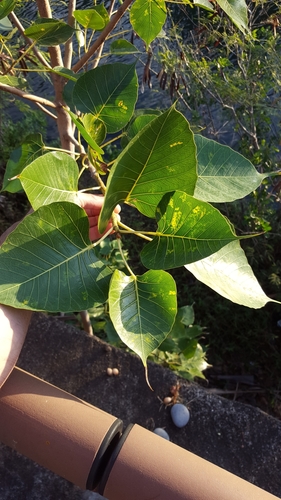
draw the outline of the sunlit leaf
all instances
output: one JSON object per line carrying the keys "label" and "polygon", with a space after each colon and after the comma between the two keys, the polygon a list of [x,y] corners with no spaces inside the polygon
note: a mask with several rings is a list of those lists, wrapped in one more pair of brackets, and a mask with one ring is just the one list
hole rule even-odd
{"label": "sunlit leaf", "polygon": [[194,193],[195,197],[202,200],[212,202],[230,202],[244,197],[256,189],[269,174],[259,174],[252,163],[243,156],[229,147],[220,144],[214,141],[197,134],[194,137],[197,148],[198,172],[198,178]]}
{"label": "sunlit leaf", "polygon": [[230,243],[214,254],[202,260],[185,266],[197,279],[211,288],[224,297],[235,303],[252,308],[262,308],[268,301],[277,302],[266,296],[259,284],[248,262],[245,254],[238,240]]}
{"label": "sunlit leaf", "polygon": [[75,18],[83,27],[87,29],[89,28],[95,30],[102,30],[106,25],[109,19],[107,12],[103,4],[90,9],[76,10],[73,13]]}
{"label": "sunlit leaf", "polygon": [[123,137],[122,138],[122,145],[126,146],[137,134],[143,130],[145,126],[153,120],[155,119],[156,115],[154,114],[142,114],[144,115],[137,116],[128,127]]}
{"label": "sunlit leaf", "polygon": [[152,42],[160,32],[165,22],[166,18],[166,4],[165,0],[135,0],[131,8],[130,13],[130,21],[132,25],[134,30],[145,42],[147,46]]}
{"label": "sunlit leaf", "polygon": [[90,114],[85,114],[81,119],[82,122],[85,128],[88,133],[94,140],[96,144],[100,145],[104,140],[107,132],[106,129],[104,122],[96,118],[94,115]]}
{"label": "sunlit leaf", "polygon": [[69,80],[76,82],[78,78],[77,74],[75,73],[71,70],[67,68],[59,66],[57,66],[51,69],[52,72]]}
{"label": "sunlit leaf", "polygon": [[4,19],[9,14],[13,11],[17,3],[17,0],[1,0],[0,5],[0,19]]}
{"label": "sunlit leaf", "polygon": [[88,128],[84,126],[83,120],[82,122],[73,112],[68,109],[65,110],[70,114],[72,120],[81,134],[82,136],[90,147],[95,151],[99,157],[104,153],[103,149],[99,146],[92,135],[87,129]]}
{"label": "sunlit leaf", "polygon": [[155,217],[155,210],[163,195],[168,192],[179,189],[192,195],[197,177],[196,166],[196,151],[192,133],[188,123],[184,116],[172,107],[168,111],[157,117],[135,136],[118,158],[111,170],[107,185],[106,195],[99,222],[101,229],[105,228],[115,206],[120,202],[125,201],[136,207],[140,212],[149,217]]}
{"label": "sunlit leaf", "polygon": [[0,83],[1,83],[19,88],[26,88],[27,84],[27,83],[26,79],[22,77],[18,77],[10,75],[0,75]]}
{"label": "sunlit leaf", "polygon": [[248,23],[248,14],[247,5],[245,0],[217,0],[218,4],[230,18],[235,25],[244,33],[249,32]]}
{"label": "sunlit leaf", "polygon": [[42,46],[53,46],[61,44],[67,41],[71,37],[75,30],[70,26],[62,21],[49,18],[40,18],[24,31],[25,35],[30,38],[37,41]]}
{"label": "sunlit leaf", "polygon": [[210,255],[237,238],[237,237],[232,231],[230,224],[227,220],[218,210],[207,203],[200,201],[185,193],[177,191],[172,195],[168,195],[164,196],[157,209],[156,214],[158,221],[158,229],[155,236],[152,241],[145,246],[141,253],[141,259],[143,264],[150,269],[169,269],[178,267],[199,260]]}
{"label": "sunlit leaf", "polygon": [[0,302],[17,308],[52,311],[78,311],[90,308],[96,302],[106,302],[111,272],[96,256],[89,238],[89,227],[88,218],[83,209],[74,204],[63,202],[41,207],[35,212],[26,217],[7,238],[0,249]]}
{"label": "sunlit leaf", "polygon": [[22,185],[34,210],[36,210],[43,205],[47,205],[54,202],[62,201],[66,201],[74,203],[78,203],[77,198],[79,170],[77,164],[74,159],[67,154],[62,152],[53,152],[44,155],[44,156],[35,160],[24,169],[19,176]]}
{"label": "sunlit leaf", "polygon": [[172,276],[163,271],[149,271],[141,276],[128,276],[119,270],[115,270],[111,281],[109,295],[109,310],[111,319],[116,330],[121,340],[139,356],[146,367],[146,360],[150,353],[160,345],[169,333],[173,325],[177,311],[176,286]]}
{"label": "sunlit leaf", "polygon": [[204,8],[206,10],[214,12],[214,7],[212,3],[208,0],[194,0],[194,2],[193,2],[195,6]]}
{"label": "sunlit leaf", "polygon": [[19,192],[17,191],[22,190],[22,185],[18,179],[10,180],[21,173],[21,172],[26,166],[37,158],[44,154],[44,145],[41,134],[29,134],[25,139],[23,144],[18,148],[12,152],[8,161],[3,181],[3,185],[2,189],[12,193]]}
{"label": "sunlit leaf", "polygon": [[117,55],[132,54],[139,53],[139,50],[131,43],[124,39],[118,39],[111,43],[110,48],[110,52],[113,54]]}
{"label": "sunlit leaf", "polygon": [[129,121],[132,116],[137,98],[138,90],[138,82],[134,64],[130,65],[119,63],[113,63],[115,64],[103,65],[87,72],[80,77],[74,87],[73,94],[73,101],[76,107],[84,113],[91,113],[104,122],[107,128],[108,133],[113,133],[123,128]]}

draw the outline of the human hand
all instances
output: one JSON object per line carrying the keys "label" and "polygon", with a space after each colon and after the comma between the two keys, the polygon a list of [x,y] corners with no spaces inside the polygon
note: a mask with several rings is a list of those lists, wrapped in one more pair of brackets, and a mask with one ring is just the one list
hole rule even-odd
{"label": "human hand", "polygon": [[[2,386],[13,369],[17,361],[23,345],[30,321],[32,315],[31,311],[20,309],[16,309],[12,307],[0,304],[0,387]],[[97,229],[98,217],[104,200],[103,196],[92,195],[92,194],[79,192],[78,197],[80,205],[87,213],[89,220],[89,236],[91,240],[95,240],[101,237]],[[10,232],[16,227],[18,223],[16,223],[7,230],[0,238],[0,247]],[[118,215],[121,207],[117,206],[114,212]],[[112,222],[109,223],[106,231],[112,227]]]}
{"label": "human hand", "polygon": [[[98,218],[103,204],[104,198],[103,196],[86,193],[79,192],[78,197],[80,206],[84,209],[88,216],[89,222],[89,236],[91,241],[99,239],[102,235],[98,231],[97,225],[98,223]],[[120,206],[118,204],[114,211],[118,217],[121,210]],[[112,226],[112,222],[109,223],[105,231],[106,233]]]}

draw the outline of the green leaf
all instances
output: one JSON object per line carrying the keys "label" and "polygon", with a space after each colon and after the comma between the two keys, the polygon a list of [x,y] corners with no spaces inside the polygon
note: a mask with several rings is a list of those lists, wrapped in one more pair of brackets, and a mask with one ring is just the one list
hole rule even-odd
{"label": "green leaf", "polygon": [[83,209],[74,204],[63,202],[42,207],[25,218],[7,238],[0,249],[0,302],[17,308],[57,312],[78,311],[90,308],[96,302],[106,302],[111,272],[96,256],[89,238],[89,225],[88,218]]}
{"label": "green leaf", "polygon": [[142,131],[145,126],[151,121],[162,114],[162,111],[154,109],[136,109],[132,118],[124,131],[123,135],[121,139],[121,146],[123,150],[128,144],[138,133]]}
{"label": "green leaf", "polygon": [[75,18],[83,27],[87,29],[89,28],[95,30],[101,30],[105,27],[109,20],[108,14],[104,6],[105,5],[99,5],[91,9],[75,10],[73,14]]}
{"label": "green leaf", "polygon": [[62,21],[48,18],[40,18],[24,31],[25,35],[30,38],[37,41],[42,46],[53,46],[58,45],[64,43],[71,37],[75,30],[75,29],[70,26]]}
{"label": "green leaf", "polygon": [[74,203],[78,203],[77,198],[79,170],[75,160],[65,153],[61,152],[51,152],[35,160],[24,169],[19,176],[22,185],[34,210],[36,210],[42,206],[61,201],[66,201]]}
{"label": "green leaf", "polygon": [[80,77],[74,87],[73,94],[73,101],[76,107],[84,113],[90,113],[105,122],[108,133],[115,133],[124,127],[129,121],[133,113],[138,93],[138,82],[134,64],[130,65],[118,63],[103,65],[87,72]]}
{"label": "green leaf", "polygon": [[[192,339],[194,340],[189,340],[185,342],[184,348],[182,348],[182,352],[185,358],[188,359],[192,358],[195,354],[197,347],[198,344],[196,339]],[[183,343],[182,341],[180,347],[184,344]],[[181,340],[183,340],[182,338]]]}
{"label": "green leaf", "polygon": [[131,43],[124,39],[120,39],[113,42],[112,42],[110,46],[110,50],[111,54],[119,55],[132,54],[140,53],[140,51]]}
{"label": "green leaf", "polygon": [[182,362],[181,364],[181,368],[177,371],[179,375],[185,378],[192,379],[196,377],[200,378],[205,379],[205,377],[202,372],[211,366],[206,362],[206,354],[200,344],[197,344],[196,349],[192,357],[187,360],[183,353],[180,356]]}
{"label": "green leaf", "polygon": [[104,153],[103,149],[99,147],[99,146],[96,142],[92,136],[86,129],[83,123],[73,112],[66,108],[65,108],[71,117],[72,120],[89,146],[95,151],[101,160],[100,156]]}
{"label": "green leaf", "polygon": [[245,254],[238,240],[230,243],[220,250],[212,255],[200,261],[185,266],[197,279],[211,288],[224,297],[235,303],[248,307],[257,309],[262,307],[268,302],[278,302],[266,296],[259,284],[248,262]]}
{"label": "green leaf", "polygon": [[212,12],[214,11],[214,7],[210,1],[208,0],[194,0],[193,2],[195,6],[204,8],[204,9]]}
{"label": "green leaf", "polygon": [[206,138],[196,133],[194,137],[197,149],[198,171],[198,178],[194,193],[195,197],[204,201],[213,202],[230,202],[244,197],[256,189],[269,174],[259,174],[252,163],[240,154],[228,147]]}
{"label": "green leaf", "polygon": [[133,4],[130,11],[130,21],[134,30],[145,42],[147,46],[152,42],[160,32],[165,22],[166,18],[166,7],[165,0],[136,0]]}
{"label": "green leaf", "polygon": [[90,114],[85,114],[81,119],[82,122],[85,128],[88,133],[96,143],[96,144],[100,144],[104,141],[107,132],[106,129],[104,122],[96,118],[94,115]]}
{"label": "green leaf", "polygon": [[27,80],[21,77],[17,77],[9,75],[0,75],[0,83],[1,83],[19,88],[26,88],[27,84]]}
{"label": "green leaf", "polygon": [[129,142],[140,132],[144,129],[145,126],[153,120],[155,119],[155,114],[142,114],[144,115],[137,116],[128,127],[122,138],[122,147],[126,147]]}
{"label": "green leaf", "polygon": [[244,33],[249,32],[248,23],[248,14],[247,5],[245,0],[217,0],[218,4],[230,18],[235,25]]}
{"label": "green leaf", "polygon": [[194,262],[210,255],[237,238],[237,237],[232,231],[230,224],[227,220],[218,210],[207,203],[200,201],[185,193],[177,191],[173,194],[165,195],[161,201],[157,209],[156,216],[158,220],[158,229],[153,240],[145,246],[141,253],[141,259],[143,264],[150,269],[170,269]]}
{"label": "green leaf", "polygon": [[5,17],[1,19],[0,24],[0,33],[4,32],[8,32],[13,30],[13,26],[9,20],[9,18],[7,17]]}
{"label": "green leaf", "polygon": [[140,212],[149,217],[155,217],[155,210],[163,195],[168,192],[179,189],[193,195],[195,184],[197,179],[196,166],[196,151],[192,133],[188,123],[184,116],[172,107],[149,123],[143,130],[136,135],[117,159],[110,173],[103,207],[100,216],[99,225],[100,229],[105,228],[115,206],[124,201],[136,207]]}
{"label": "green leaf", "polygon": [[0,5],[0,19],[4,19],[9,14],[13,11],[17,3],[17,0],[1,0]]}
{"label": "green leaf", "polygon": [[136,353],[140,356],[145,367],[146,361],[150,353],[160,345],[169,333],[173,325],[177,311],[176,288],[175,282],[169,274],[162,271],[158,272],[150,271],[141,276],[128,276],[119,270],[115,270],[111,281],[109,295],[109,310],[111,319],[116,330],[122,341]]}
{"label": "green leaf", "polygon": [[61,201],[67,201],[73,203],[79,203],[77,199],[79,171],[75,160],[71,158],[68,154],[61,152],[52,152],[46,154],[42,157],[38,158],[28,165],[18,176],[25,191],[34,210],[36,210],[42,206]]}
{"label": "green leaf", "polygon": [[195,319],[194,310],[193,306],[182,306],[178,311],[178,315],[180,320],[184,325],[189,326],[193,324]]}
{"label": "green leaf", "polygon": [[42,135],[38,133],[39,134],[31,134],[26,137],[24,143],[18,148],[12,152],[8,161],[3,181],[3,185],[2,189],[12,193],[22,190],[22,185],[18,179],[11,180],[13,177],[18,176],[25,167],[34,160],[44,154],[44,144],[42,139]]}
{"label": "green leaf", "polygon": [[68,80],[70,80],[76,82],[78,78],[78,75],[71,70],[67,68],[61,66],[57,66],[49,70],[49,71],[65,78]]}

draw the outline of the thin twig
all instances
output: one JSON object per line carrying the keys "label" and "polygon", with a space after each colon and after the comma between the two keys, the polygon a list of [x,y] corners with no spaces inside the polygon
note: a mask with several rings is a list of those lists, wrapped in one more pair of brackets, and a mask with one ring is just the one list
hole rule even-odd
{"label": "thin twig", "polygon": [[[56,45],[48,48],[51,59],[51,63],[52,67],[59,66],[63,66],[63,64],[60,46]],[[40,17],[45,18],[52,18],[52,13],[50,5],[49,0],[38,0],[36,1],[38,9],[38,10]],[[53,76],[56,77],[56,75]]]}
{"label": "thin twig", "polygon": [[[64,66],[69,69],[71,68],[73,50],[73,46],[72,37],[71,37],[66,41],[65,45],[64,62]],[[74,28],[75,20],[73,14],[73,13],[76,8],[76,0],[69,0],[68,9],[68,17],[67,21],[70,26]]]}
{"label": "thin twig", "polygon": [[29,94],[15,87],[10,86],[6,84],[0,83],[0,90],[2,90],[18,96],[23,98],[37,103],[41,103],[42,105],[47,106],[54,108],[56,108],[56,104],[48,100],[38,96],[31,94]]}
{"label": "thin twig", "polygon": [[[121,227],[122,228],[125,230],[126,234],[129,232],[131,234],[133,234],[142,238],[148,241],[152,241],[152,238],[145,236],[147,235],[142,234],[142,232],[136,231],[123,223],[120,220],[118,223],[119,228]],[[120,231],[121,232],[123,231],[119,229]]]}
{"label": "thin twig", "polygon": [[97,39],[90,48],[88,52],[74,65],[72,69],[74,72],[78,72],[88,61],[95,53],[104,42],[129,7],[133,0],[124,0],[123,4],[121,5],[116,13],[109,22]]}
{"label": "thin twig", "polygon": [[[33,40],[28,37],[24,34],[24,29],[16,15],[12,12],[11,12],[8,17],[11,22],[18,30],[28,44],[28,45],[32,45],[33,44]],[[37,48],[36,46],[33,46],[33,52],[36,56],[39,61],[40,62],[47,68],[51,68],[50,64],[49,64]]]}
{"label": "thin twig", "polygon": [[57,120],[57,116],[52,113],[41,104],[38,102],[36,102],[36,104],[41,110],[42,111],[49,116],[55,120]]}
{"label": "thin twig", "polygon": [[[104,46],[104,42],[103,42],[100,47],[98,51],[97,57],[96,58],[93,63],[92,68],[95,69],[98,65],[100,61],[102,54]],[[111,17],[113,12],[115,1],[116,0],[111,0],[111,2],[110,6],[108,10],[108,14],[110,20]]]}
{"label": "thin twig", "polygon": [[89,336],[93,336],[93,330],[89,314],[87,310],[84,310],[79,312],[82,324],[84,330]]}

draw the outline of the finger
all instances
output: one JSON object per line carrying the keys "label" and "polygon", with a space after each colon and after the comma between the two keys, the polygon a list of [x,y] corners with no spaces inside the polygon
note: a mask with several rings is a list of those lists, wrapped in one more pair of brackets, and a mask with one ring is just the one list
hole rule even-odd
{"label": "finger", "polygon": [[103,204],[104,198],[102,195],[95,195],[88,193],[84,193],[78,192],[77,194],[79,203],[81,207],[82,208],[86,211],[88,216],[92,216],[99,215],[100,212]]}
{"label": "finger", "polygon": [[109,223],[104,233],[100,234],[96,225],[92,227],[89,228],[89,237],[91,241],[94,241],[100,239],[103,235],[104,234],[111,228],[113,232],[113,228],[112,223]]}

